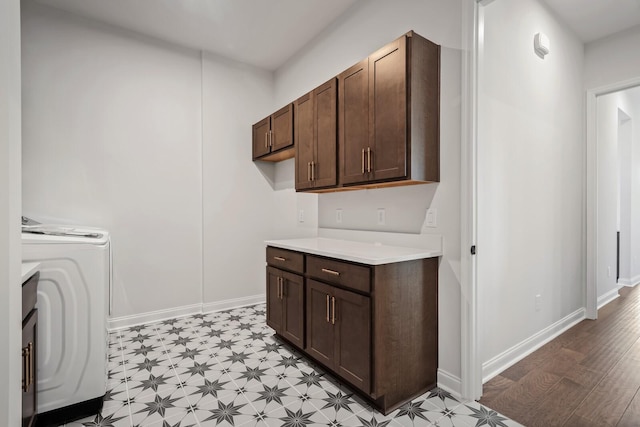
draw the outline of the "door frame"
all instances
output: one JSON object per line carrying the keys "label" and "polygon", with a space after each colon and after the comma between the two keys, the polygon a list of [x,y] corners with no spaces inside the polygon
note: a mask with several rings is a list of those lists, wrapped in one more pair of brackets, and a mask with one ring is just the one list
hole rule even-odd
{"label": "door frame", "polygon": [[585,193],[586,227],[585,274],[586,281],[585,288],[585,299],[586,317],[590,319],[597,319],[597,288],[598,266],[597,248],[598,242],[597,236],[598,216],[598,193],[597,189],[598,173],[598,163],[597,150],[598,146],[597,135],[597,97],[630,88],[640,86],[640,76],[629,79],[586,90],[586,129],[585,180],[586,184]]}
{"label": "door frame", "polygon": [[460,279],[461,291],[460,303],[461,313],[461,363],[460,392],[463,399],[478,400],[482,394],[482,362],[479,351],[478,332],[481,326],[478,311],[477,260],[471,249],[476,247],[477,241],[477,132],[479,64],[482,50],[484,17],[482,7],[493,0],[476,0],[462,2],[462,40],[463,46],[462,71],[461,164],[461,275]]}

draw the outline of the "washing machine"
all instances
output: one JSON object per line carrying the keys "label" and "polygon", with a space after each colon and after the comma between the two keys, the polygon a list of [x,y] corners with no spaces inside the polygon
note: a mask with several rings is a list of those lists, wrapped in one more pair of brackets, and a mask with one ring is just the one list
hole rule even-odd
{"label": "washing machine", "polygon": [[37,294],[38,321],[37,332],[38,359],[37,406],[39,425],[55,425],[97,413],[101,408],[106,389],[107,373],[107,320],[109,305],[111,274],[110,237],[108,231],[92,228],[40,224],[28,226],[23,225],[22,240],[22,250],[23,262],[40,262],[40,275]]}

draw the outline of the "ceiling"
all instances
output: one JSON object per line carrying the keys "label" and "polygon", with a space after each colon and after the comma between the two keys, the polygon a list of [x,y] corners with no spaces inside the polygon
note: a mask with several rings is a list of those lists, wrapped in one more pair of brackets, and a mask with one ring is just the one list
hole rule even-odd
{"label": "ceiling", "polygon": [[[210,51],[219,55],[269,70],[275,70],[333,23],[340,16],[356,4],[368,0],[32,0],[46,5],[106,23],[163,39],[188,47]],[[587,43],[640,24],[640,0],[543,0],[583,41]]]}
{"label": "ceiling", "polygon": [[553,11],[586,43],[599,39],[640,24],[640,0],[544,0]]}
{"label": "ceiling", "polygon": [[269,70],[275,70],[330,25],[338,17],[360,0],[123,0],[34,0],[39,3],[102,22],[166,40],[188,47],[205,50],[229,58]]}

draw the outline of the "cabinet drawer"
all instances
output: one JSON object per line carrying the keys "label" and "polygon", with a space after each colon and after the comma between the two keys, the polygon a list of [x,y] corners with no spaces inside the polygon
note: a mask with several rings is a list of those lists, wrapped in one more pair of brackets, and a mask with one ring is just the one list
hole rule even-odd
{"label": "cabinet drawer", "polygon": [[37,272],[26,281],[22,284],[22,320],[24,320],[30,312],[35,306],[37,299],[37,287],[39,276],[39,272]]}
{"label": "cabinet drawer", "polygon": [[279,268],[298,273],[303,274],[304,270],[304,255],[301,253],[278,248],[272,247],[267,247],[266,254],[267,260],[266,258],[267,264]]}
{"label": "cabinet drawer", "polygon": [[331,283],[362,292],[370,293],[370,287],[371,271],[369,267],[352,264],[337,260],[328,259],[307,255],[307,274],[312,277]]}

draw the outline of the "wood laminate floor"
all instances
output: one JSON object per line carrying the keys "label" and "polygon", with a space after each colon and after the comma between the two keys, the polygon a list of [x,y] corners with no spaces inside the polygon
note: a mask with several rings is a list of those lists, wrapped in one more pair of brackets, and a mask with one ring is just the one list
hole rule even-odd
{"label": "wood laminate floor", "polygon": [[582,427],[601,426],[640,426],[640,286],[633,288],[621,288],[620,297],[599,310],[597,320],[585,320],[553,340],[485,384],[480,403],[497,411],[526,426],[577,426]]}

